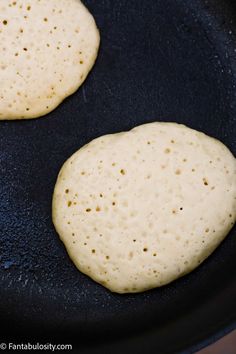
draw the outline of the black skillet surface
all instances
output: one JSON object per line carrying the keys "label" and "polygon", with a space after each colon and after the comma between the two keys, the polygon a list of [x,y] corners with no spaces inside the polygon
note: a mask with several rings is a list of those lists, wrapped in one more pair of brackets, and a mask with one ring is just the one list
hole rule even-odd
{"label": "black skillet surface", "polygon": [[165,287],[137,295],[116,296],[77,271],[69,259],[62,244],[59,240],[51,222],[51,199],[56,178],[61,165],[73,152],[92,139],[101,135],[129,129],[137,125],[158,120],[180,122],[220,139],[236,154],[236,51],[235,22],[236,6],[233,1],[173,0],[99,0],[86,0],[86,4],[94,15],[101,32],[102,44],[96,65],[83,87],[47,117],[29,121],[0,123],[0,169],[1,173],[0,186],[0,319],[4,327],[0,339],[37,340],[41,337],[52,342],[72,342],[80,348],[79,352],[117,353],[122,351],[132,353],[176,353],[186,349],[190,353],[213,335],[221,335],[236,324],[236,309],[235,305],[236,289],[236,232],[235,228],[215,253],[198,269],[191,274]]}

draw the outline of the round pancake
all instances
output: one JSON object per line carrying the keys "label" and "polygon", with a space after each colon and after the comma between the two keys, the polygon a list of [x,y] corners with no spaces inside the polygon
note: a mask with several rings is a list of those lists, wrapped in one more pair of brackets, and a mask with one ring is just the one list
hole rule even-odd
{"label": "round pancake", "polygon": [[53,222],[60,237],[66,247],[70,257],[78,269],[112,291],[120,293],[139,292],[164,285],[193,270],[209,256],[226,236],[236,221],[236,160],[227,147],[217,140],[182,125],[171,123],[152,123],[140,126],[128,132],[100,137],[82,148],[66,161],[59,174],[55,188],[53,199]]}
{"label": "round pancake", "polygon": [[94,19],[80,0],[24,0],[18,1],[0,0],[0,49],[1,53],[0,66],[0,119],[21,119],[34,118],[45,115],[54,109],[68,96],[75,92],[84,81],[94,63],[97,56],[100,38]]}

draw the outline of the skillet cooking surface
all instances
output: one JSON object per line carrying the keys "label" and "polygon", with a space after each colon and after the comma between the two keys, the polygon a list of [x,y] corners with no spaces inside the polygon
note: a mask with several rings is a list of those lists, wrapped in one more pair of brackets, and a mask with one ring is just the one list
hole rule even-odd
{"label": "skillet cooking surface", "polygon": [[0,141],[1,145],[0,166],[0,236],[0,318],[10,338],[22,331],[26,341],[39,327],[41,333],[53,338],[53,332],[62,333],[61,340],[69,333],[79,344],[95,342],[97,349],[109,339],[112,344],[117,336],[122,339],[137,335],[135,353],[143,352],[143,346],[158,349],[163,353],[185,349],[230,326],[234,326],[236,315],[234,300],[236,295],[236,247],[235,228],[212,256],[194,272],[165,287],[136,295],[119,295],[111,293],[76,270],[69,258],[53,227],[51,219],[51,200],[56,177],[64,161],[84,144],[101,135],[130,129],[137,125],[158,120],[180,122],[220,139],[236,154],[236,78],[236,45],[233,14],[236,10],[233,1],[173,0],[118,0],[85,0],[86,4],[94,15],[101,32],[102,43],[97,63],[82,88],[47,117],[29,121],[0,123]]}

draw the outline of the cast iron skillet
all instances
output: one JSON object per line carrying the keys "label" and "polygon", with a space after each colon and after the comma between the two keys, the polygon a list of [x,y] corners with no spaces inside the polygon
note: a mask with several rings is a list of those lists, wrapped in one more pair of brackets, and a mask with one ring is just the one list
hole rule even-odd
{"label": "cast iron skillet", "polygon": [[205,344],[215,336],[219,337],[236,326],[236,310],[235,306],[236,288],[236,232],[235,228],[215,253],[195,271],[165,287],[137,295],[119,295],[111,293],[76,270],[69,258],[53,227],[51,219],[51,199],[56,178],[62,164],[72,153],[91,140],[101,135],[130,129],[137,125],[158,120],[180,122],[220,139],[236,154],[236,23],[235,18],[236,6],[234,1],[174,0],[85,0],[86,4],[94,15],[101,32],[102,43],[96,66],[81,89],[47,117],[29,121],[0,123],[0,141],[1,145],[0,164],[0,248],[0,318],[5,330],[0,335],[1,339],[42,340],[64,343],[74,343],[81,353],[118,353],[122,352],[139,353],[177,353],[185,350],[189,353]]}

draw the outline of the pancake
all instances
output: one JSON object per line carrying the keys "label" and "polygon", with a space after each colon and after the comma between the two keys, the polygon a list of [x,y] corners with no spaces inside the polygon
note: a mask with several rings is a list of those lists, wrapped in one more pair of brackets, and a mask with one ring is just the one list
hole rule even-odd
{"label": "pancake", "polygon": [[191,271],[199,265],[210,255],[226,236],[235,223],[236,217],[236,160],[227,147],[217,140],[185,126],[173,123],[152,123],[137,127],[129,132],[104,136],[94,140],[82,148],[66,161],[59,174],[53,196],[53,221],[56,229],[68,252],[71,259],[79,270],[112,291],[119,293],[131,293],[140,292],[167,284]]}
{"label": "pancake", "polygon": [[83,4],[78,0],[43,0],[39,1],[31,0],[12,1],[6,0],[0,0],[0,49],[1,53],[0,66],[0,120],[36,118],[45,115],[54,109],[68,96],[74,93],[85,80],[96,59],[100,40],[98,30],[92,16]]}

